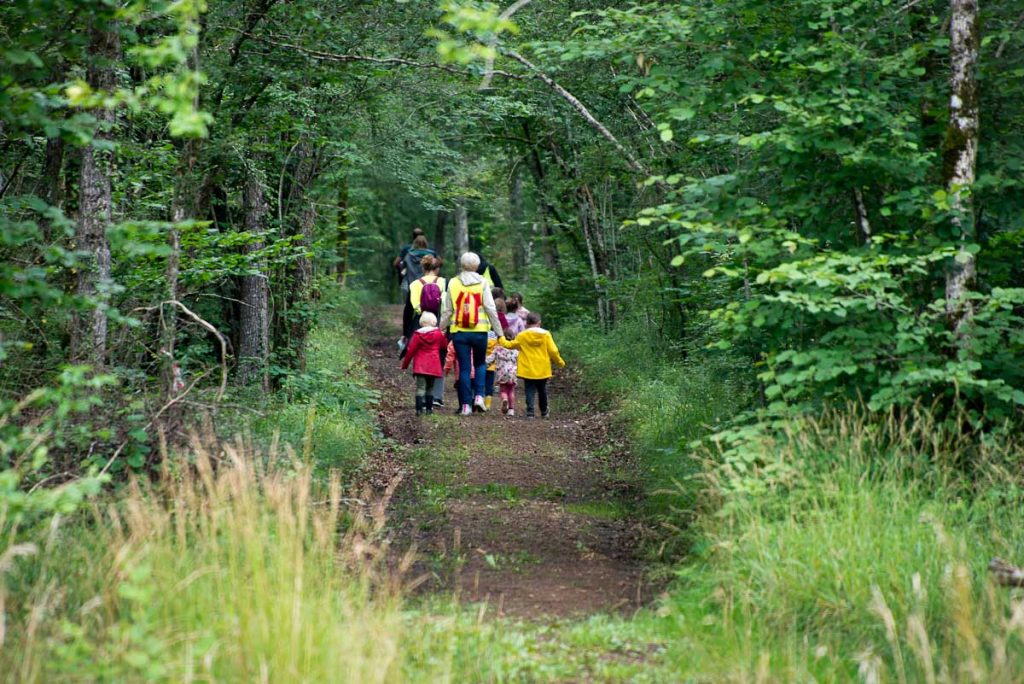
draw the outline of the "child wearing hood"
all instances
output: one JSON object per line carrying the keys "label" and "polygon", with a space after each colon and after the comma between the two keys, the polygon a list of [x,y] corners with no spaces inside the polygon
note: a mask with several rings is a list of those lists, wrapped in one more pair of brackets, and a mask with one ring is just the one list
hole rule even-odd
{"label": "child wearing hood", "polygon": [[433,414],[434,394],[434,385],[443,375],[440,354],[447,342],[445,336],[437,326],[437,318],[433,313],[425,312],[419,317],[420,327],[412,336],[401,365],[404,371],[411,362],[416,383],[415,405],[417,417],[425,412],[429,415]]}
{"label": "child wearing hood", "polygon": [[547,391],[547,383],[552,375],[552,364],[562,368],[565,364],[553,339],[551,333],[541,327],[541,316],[532,311],[526,318],[527,328],[510,341],[503,338],[499,339],[499,343],[502,347],[519,351],[518,364],[518,376],[524,380],[525,386],[527,418],[533,418],[535,414],[535,398],[539,400],[539,408],[543,418],[549,417],[549,409]]}

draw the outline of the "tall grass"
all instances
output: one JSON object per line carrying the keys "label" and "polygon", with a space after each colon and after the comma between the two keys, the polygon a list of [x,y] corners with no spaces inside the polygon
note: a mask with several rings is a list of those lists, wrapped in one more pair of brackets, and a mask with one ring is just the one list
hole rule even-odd
{"label": "tall grass", "polygon": [[[777,441],[762,443],[761,463],[786,463],[790,472],[783,486],[752,494],[722,481],[736,475],[708,460],[712,492],[719,496],[717,514],[700,517],[701,531],[708,541],[705,552],[679,568],[679,585],[663,608],[676,640],[701,646],[672,653],[673,667],[727,681],[817,681],[978,682],[1020,681],[1024,674],[1024,603],[1012,591],[993,585],[986,576],[986,563],[995,555],[1021,559],[1024,552],[1024,497],[1019,474],[1024,451],[1017,443],[987,446],[940,439],[926,413],[882,421],[853,411],[802,422]],[[969,453],[975,462],[969,475],[949,462]]]}
{"label": "tall grass", "polygon": [[399,650],[404,631],[397,586],[384,567],[384,547],[374,538],[383,522],[346,505],[337,476],[319,486],[307,465],[290,458],[262,457],[235,441],[215,449],[196,439],[188,456],[195,466],[179,467],[168,461],[163,476],[151,484],[137,481],[113,503],[95,506],[87,519],[54,523],[37,555],[8,576],[7,608],[13,617],[0,658],[0,670],[9,679],[26,682],[60,679],[271,681],[395,681],[401,669]]}

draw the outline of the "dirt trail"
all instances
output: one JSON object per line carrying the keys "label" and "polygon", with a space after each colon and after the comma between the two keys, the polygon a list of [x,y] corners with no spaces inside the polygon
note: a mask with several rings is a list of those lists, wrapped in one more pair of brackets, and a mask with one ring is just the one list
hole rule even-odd
{"label": "dirt trail", "polygon": [[[430,418],[414,416],[412,377],[400,371],[395,342],[399,334],[400,311],[396,306],[379,330],[368,332],[368,363],[382,393],[380,421],[385,436],[393,441],[392,451],[378,465],[382,479],[400,470],[406,474],[391,509],[396,548],[415,546],[419,559],[415,570],[427,579],[424,587],[430,591],[455,591],[465,601],[486,603],[485,610],[518,617],[566,616],[635,608],[648,599],[641,566],[634,554],[642,530],[622,502],[630,495],[628,477],[615,477],[629,469],[606,428],[606,417],[583,402],[570,374],[562,371],[552,382],[552,420],[503,417],[497,406],[487,414],[461,418],[454,415],[455,395],[447,378],[446,406]],[[526,413],[521,387],[517,413]]]}

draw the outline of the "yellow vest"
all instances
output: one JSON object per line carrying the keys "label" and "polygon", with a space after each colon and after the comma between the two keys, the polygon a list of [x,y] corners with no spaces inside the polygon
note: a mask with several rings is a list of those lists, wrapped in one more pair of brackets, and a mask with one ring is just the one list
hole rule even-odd
{"label": "yellow vest", "polygon": [[[486,282],[468,286],[464,285],[459,278],[454,278],[449,281],[448,292],[452,307],[451,332],[487,332],[492,328],[483,305],[483,295]],[[477,313],[477,324],[473,327],[463,327],[458,325],[459,317],[458,305],[459,295],[464,292],[471,294],[479,294],[481,303]]]}

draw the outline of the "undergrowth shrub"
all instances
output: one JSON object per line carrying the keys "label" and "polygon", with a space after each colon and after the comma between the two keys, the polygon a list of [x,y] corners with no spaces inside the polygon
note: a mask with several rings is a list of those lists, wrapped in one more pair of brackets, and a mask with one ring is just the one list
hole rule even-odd
{"label": "undergrowth shrub", "polygon": [[270,398],[244,395],[243,400],[261,408],[256,418],[243,413],[218,422],[220,434],[226,437],[251,428],[257,439],[267,444],[276,439],[291,445],[322,472],[335,468],[350,475],[358,470],[375,445],[377,430],[371,408],[379,399],[379,393],[373,389],[360,353],[362,343],[356,332],[368,295],[361,291],[326,287],[318,309],[318,321],[308,340],[306,371],[291,371],[283,378],[280,391]]}

